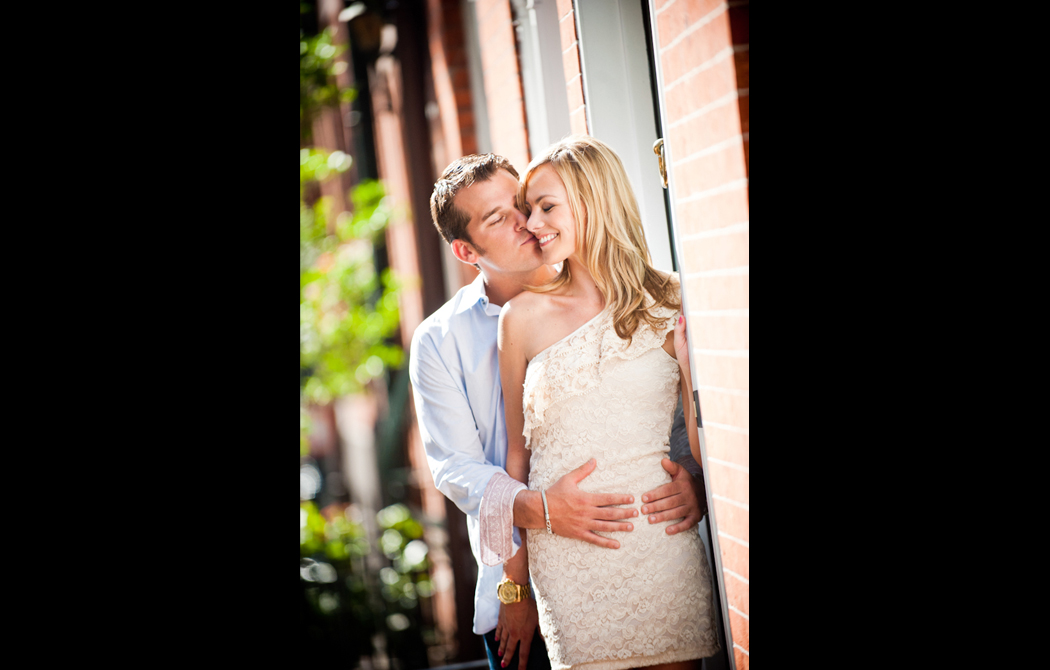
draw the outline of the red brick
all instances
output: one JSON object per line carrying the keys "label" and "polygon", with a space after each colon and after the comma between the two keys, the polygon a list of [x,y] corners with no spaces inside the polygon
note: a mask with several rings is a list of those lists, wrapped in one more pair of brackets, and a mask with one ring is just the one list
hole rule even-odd
{"label": "red brick", "polygon": [[744,578],[749,580],[749,547],[746,546],[724,535],[720,535],[718,539],[723,567],[743,576]]}
{"label": "red brick", "polygon": [[[737,90],[736,72],[731,58],[727,57],[689,76],[664,93],[669,124],[673,124],[683,117]],[[665,78],[665,83],[671,83],[669,79]]]}
{"label": "red brick", "polygon": [[487,94],[494,152],[504,156],[515,166],[523,166],[528,164],[528,152],[523,100],[518,72],[516,59],[487,64],[485,81],[486,89],[491,93]]}
{"label": "red brick", "polygon": [[[679,44],[674,47],[660,52],[662,76],[663,76],[663,85],[666,87],[672,84],[678,83],[676,79],[682,76],[685,71],[683,60],[685,59],[684,51],[679,48],[683,46]],[[676,72],[676,77],[672,78],[668,73],[672,71]],[[661,49],[666,48],[666,45],[662,45]]]}
{"label": "red brick", "polygon": [[[703,388],[699,392],[702,416],[704,420],[749,431],[749,397]],[[726,492],[727,497],[731,497],[741,502],[749,502],[745,499],[735,497]]]}
{"label": "red brick", "polygon": [[687,326],[694,345],[698,349],[749,349],[749,316],[698,316],[688,318]]}
{"label": "red brick", "polygon": [[[724,574],[724,582],[727,599],[730,605],[745,614],[749,615],[749,584],[744,582],[732,575],[728,574]],[[737,644],[741,644],[740,643],[734,639]]]}
{"label": "red brick", "polygon": [[749,473],[717,463],[707,463],[709,477],[712,482],[712,492],[741,503],[749,504]]}
{"label": "red brick", "polygon": [[732,144],[715,152],[681,162],[676,162],[671,168],[674,175],[676,193],[679,198],[686,198],[747,177],[742,142]]}
{"label": "red brick", "polygon": [[580,67],[578,45],[573,44],[570,49],[568,46],[563,52],[562,56],[565,82],[568,83],[581,73]]}
{"label": "red brick", "polygon": [[[749,511],[718,499],[714,499],[713,503],[715,520],[718,530],[739,538],[749,543]],[[746,609],[740,608],[746,613]]]}
{"label": "red brick", "polygon": [[715,458],[743,466],[749,467],[749,435],[743,434],[706,424],[703,428],[706,451],[708,458]]}
{"label": "red brick", "polygon": [[745,230],[734,234],[688,239],[682,243],[681,249],[683,264],[685,258],[690,259],[689,266],[691,272],[742,267],[749,265],[749,231]]}
{"label": "red brick", "polygon": [[[510,11],[510,3],[504,2],[500,0],[477,0],[475,4],[479,23],[480,24],[484,21],[490,21],[500,17],[504,18],[509,17]],[[478,33],[483,35],[484,33]]]}
{"label": "red brick", "polygon": [[[749,275],[731,275],[686,279],[686,285],[689,313],[686,318],[692,318],[697,311],[740,309],[749,308]],[[719,384],[704,383],[708,385],[719,386]]]}
{"label": "red brick", "polygon": [[660,50],[665,49],[688,25],[685,19],[684,13],[680,11],[675,11],[677,4],[675,6],[663,12],[656,13],[657,33],[657,42]]}
{"label": "red brick", "polygon": [[573,44],[577,39],[574,17],[570,16],[559,21],[560,41],[563,51]]}
{"label": "red brick", "polygon": [[568,14],[573,12],[573,7],[572,0],[557,0],[556,4],[557,8],[557,14],[559,21]]}
{"label": "red brick", "polygon": [[749,221],[749,201],[746,187],[711,195],[702,199],[680,204],[676,208],[676,223],[682,237],[696,232],[711,230]]}
{"label": "red brick", "polygon": [[571,113],[570,120],[571,130],[573,134],[588,134],[586,119],[585,108],[581,108]]}
{"label": "red brick", "polygon": [[679,1],[665,11],[657,13],[657,24],[659,40],[662,49],[672,42],[685,30],[716,9],[723,4],[723,0],[691,0],[687,2]]}
{"label": "red brick", "polygon": [[731,45],[727,15],[723,13],[685,37],[679,42],[662,53],[663,76],[665,85],[674,82],[691,70],[710,60],[721,50]]}
{"label": "red brick", "polygon": [[749,655],[739,649],[735,648],[731,651],[733,651],[735,662],[736,670],[749,670]]}
{"label": "red brick", "polygon": [[741,135],[739,108],[734,99],[726,103],[713,108],[674,127],[666,134],[673,161],[683,159],[716,144]]}
{"label": "red brick", "polygon": [[578,79],[567,85],[568,109],[574,111],[584,104],[583,92],[580,79]]}
{"label": "red brick", "polygon": [[[477,0],[475,4],[481,38],[481,58],[485,65],[483,70],[493,142],[493,151],[504,156],[516,166],[525,166],[528,161],[527,134],[522,93],[509,4],[501,0]],[[461,97],[460,102],[470,101]]]}
{"label": "red brick", "polygon": [[729,619],[734,643],[744,649],[749,651],[749,619],[744,617],[733,610],[729,610]]}
{"label": "red brick", "polygon": [[[701,386],[710,386],[733,389],[749,390],[749,358],[740,357],[716,356],[705,354],[696,354],[695,349],[691,358],[692,364],[696,366],[697,378]],[[716,421],[715,417],[709,417],[705,415],[705,420]]]}
{"label": "red brick", "polygon": [[[747,510],[728,503],[722,500],[714,499],[712,503],[715,524],[719,531],[740,539],[750,544],[751,540],[749,537],[751,516]],[[749,611],[744,609],[743,613]]]}

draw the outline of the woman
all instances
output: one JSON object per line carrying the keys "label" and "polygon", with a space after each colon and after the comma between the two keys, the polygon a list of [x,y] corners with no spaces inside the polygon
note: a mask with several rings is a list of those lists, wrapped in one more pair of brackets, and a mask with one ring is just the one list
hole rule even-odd
{"label": "woman", "polygon": [[[581,486],[589,491],[642,493],[671,480],[660,464],[668,449],[669,435],[679,391],[685,399],[691,446],[698,452],[685,333],[677,276],[660,273],[651,266],[637,205],[619,157],[605,144],[588,136],[574,136],[555,144],[528,167],[518,199],[547,264],[563,263],[560,274],[550,283],[516,296],[501,310],[498,345],[509,443],[507,473],[541,492],[582,461],[596,457],[600,466]],[[541,626],[554,669],[581,668],[600,670],[655,666],[662,670],[696,670],[701,658],[717,652],[710,571],[698,533],[665,534],[666,524],[641,523],[633,532],[619,534],[620,549],[611,550],[551,534],[548,530],[529,530],[527,546],[504,565],[506,574],[518,584],[531,575]],[[519,572],[527,559],[529,575]]]}

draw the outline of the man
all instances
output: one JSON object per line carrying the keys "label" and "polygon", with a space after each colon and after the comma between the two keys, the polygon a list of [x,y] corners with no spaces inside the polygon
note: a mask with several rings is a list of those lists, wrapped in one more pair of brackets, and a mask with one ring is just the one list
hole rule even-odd
{"label": "man", "polygon": [[[515,207],[519,175],[505,158],[489,154],[468,156],[451,163],[435,186],[430,205],[434,223],[458,260],[476,266],[481,275],[417,327],[411,346],[410,372],[418,421],[436,487],[467,515],[468,535],[480,570],[475,595],[474,633],[483,636],[492,670],[502,668],[550,668],[542,637],[536,634],[537,611],[527,585],[507,580],[501,563],[521,556],[515,553],[522,540],[516,528],[550,528],[553,533],[616,550],[618,542],[595,532],[631,531],[634,525],[623,520],[638,516],[638,508],[613,506],[634,504],[633,496],[585,493],[577,485],[601,464],[591,460],[563,477],[546,491],[547,515],[539,492],[531,491],[505,473],[507,442],[496,346],[498,318],[502,306],[529,285],[541,285],[554,276],[555,269],[544,265],[537,241],[526,228],[526,217]],[[670,534],[695,529],[701,517],[699,485],[685,469],[665,458],[664,465],[673,481],[643,495],[641,511],[651,523],[683,519],[666,530]]]}

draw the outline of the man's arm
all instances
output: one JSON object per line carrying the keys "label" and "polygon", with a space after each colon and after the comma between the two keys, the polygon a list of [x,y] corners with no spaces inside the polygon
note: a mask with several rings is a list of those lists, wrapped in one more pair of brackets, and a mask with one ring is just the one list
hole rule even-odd
{"label": "man's arm", "polygon": [[[692,456],[682,403],[679,399],[671,431],[669,459],[664,459],[663,466],[672,476],[672,483],[647,493],[648,499],[643,496],[643,502],[647,503],[651,500],[654,504],[643,506],[643,514],[655,513],[655,523],[684,517],[682,521],[669,528],[668,532],[672,534],[694,527],[707,512],[707,503],[702,468]],[[692,478],[686,478],[681,471],[687,472]]]}
{"label": "man's arm", "polygon": [[[688,432],[685,425],[685,418],[682,400],[679,396],[670,435],[670,448],[668,456],[672,461],[682,466],[696,477],[702,477],[702,466],[695,460],[691,451]],[[699,440],[703,440],[702,434]]]}
{"label": "man's arm", "polygon": [[[578,539],[607,548],[616,549],[620,546],[618,541],[598,535],[594,531],[616,532],[633,530],[633,524],[619,520],[638,516],[637,509],[612,506],[635,503],[633,496],[617,494],[594,494],[580,491],[578,483],[592,473],[597,466],[596,460],[592,459],[576,469],[566,474],[546,491],[552,533],[556,535]],[[546,522],[541,495],[538,491],[522,490],[514,500],[514,524],[520,528],[546,529]]]}
{"label": "man's arm", "polygon": [[442,360],[433,342],[423,333],[417,332],[412,342],[409,368],[418,425],[435,486],[467,515],[478,517],[482,498],[493,475],[506,472],[487,460],[470,406],[454,376]]}
{"label": "man's arm", "polygon": [[677,519],[681,521],[667,528],[666,532],[671,535],[687,530],[693,530],[707,512],[707,502],[702,469],[693,456],[694,450],[691,443],[699,439],[693,408],[689,373],[684,318],[669,335],[665,350],[671,347],[679,361],[683,395],[689,411],[683,411],[683,400],[679,399],[672,428],[670,443],[672,460],[667,458],[662,461],[663,467],[672,477],[672,481],[642,495],[642,513],[647,514],[649,523],[657,523]]}

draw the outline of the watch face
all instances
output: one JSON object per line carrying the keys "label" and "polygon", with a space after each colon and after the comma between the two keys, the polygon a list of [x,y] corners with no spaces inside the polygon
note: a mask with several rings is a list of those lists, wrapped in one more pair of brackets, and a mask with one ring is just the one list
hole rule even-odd
{"label": "watch face", "polygon": [[508,582],[500,585],[498,589],[498,596],[502,603],[509,604],[515,602],[517,599],[517,590],[514,584]]}

